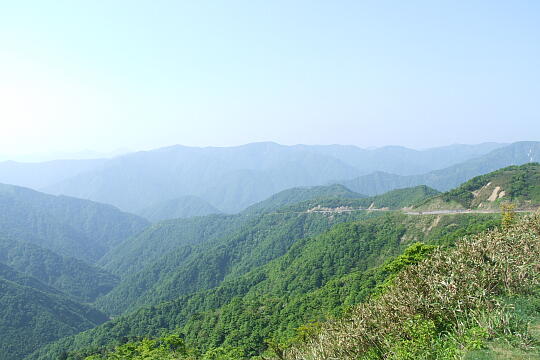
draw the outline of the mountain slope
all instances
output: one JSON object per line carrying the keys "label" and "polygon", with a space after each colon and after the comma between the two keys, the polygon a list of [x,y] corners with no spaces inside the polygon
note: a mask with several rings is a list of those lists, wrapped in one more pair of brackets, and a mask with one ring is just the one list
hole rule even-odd
{"label": "mountain slope", "polygon": [[86,306],[74,302],[56,291],[52,292],[48,290],[47,286],[39,283],[39,281],[6,269],[5,266],[0,265],[0,269],[3,269],[0,276],[0,335],[0,360],[11,360],[20,359],[25,355],[35,350],[46,343],[92,328],[106,321],[107,317],[98,311]]}
{"label": "mountain slope", "polygon": [[171,252],[182,247],[187,247],[213,241],[221,237],[225,237],[242,227],[249,219],[235,215],[208,215],[208,216],[183,219],[176,219],[162,222],[148,227],[140,233],[130,238],[107,253],[98,263],[102,267],[112,273],[124,278],[134,273],[141,271],[144,267]]}
{"label": "mountain slope", "polygon": [[203,199],[195,196],[182,196],[182,197],[165,201],[146,208],[138,212],[139,215],[153,222],[179,218],[186,218],[198,216],[203,216],[211,214],[217,214],[222,212]]}
{"label": "mountain slope", "polygon": [[520,208],[528,208],[540,205],[540,163],[530,163],[523,165],[506,167],[491,173],[473,178],[457,188],[427,201],[417,207],[420,210],[455,209],[483,209],[487,210],[500,208],[501,203],[510,202]]}
{"label": "mountain slope", "polygon": [[77,259],[61,256],[49,250],[40,247],[34,244],[0,238],[0,262],[10,266],[15,270],[33,277],[81,302],[92,302],[98,297],[107,293],[116,286],[119,281],[117,277],[103,270]]}
{"label": "mountain slope", "polygon": [[239,228],[224,236],[219,236],[198,244],[180,246],[130,275],[125,277],[118,287],[97,301],[97,306],[112,314],[118,314],[145,305],[171,300],[181,295],[215,287],[228,278],[233,278],[284,254],[296,240],[323,232],[335,224],[365,217],[375,216],[379,214],[355,213],[336,214],[330,217],[323,214],[311,213],[299,214],[295,213],[273,214],[269,213],[251,218]]}
{"label": "mountain slope", "polygon": [[54,196],[15,186],[0,184],[0,235],[6,238],[30,242],[54,251],[60,254],[94,262],[102,256],[111,248],[117,245],[129,236],[138,232],[148,225],[148,221],[136,216],[122,212],[112,206],[64,196]]}
{"label": "mountain slope", "polygon": [[514,165],[520,165],[531,162],[540,161],[540,142],[518,142],[507,146],[499,148],[487,154],[447,168],[430,172],[426,174],[420,175],[403,176],[381,172],[378,172],[349,180],[339,182],[351,190],[368,195],[377,195],[394,189],[410,187],[418,185],[426,185],[431,187],[440,191],[446,191],[476,176],[488,173],[507,166]]}

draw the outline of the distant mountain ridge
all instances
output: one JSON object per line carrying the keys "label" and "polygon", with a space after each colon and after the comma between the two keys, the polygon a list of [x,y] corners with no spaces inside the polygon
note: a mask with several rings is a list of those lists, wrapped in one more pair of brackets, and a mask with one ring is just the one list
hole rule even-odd
{"label": "distant mountain ridge", "polygon": [[354,191],[369,195],[378,195],[394,189],[405,188],[420,185],[426,185],[440,191],[447,191],[476,176],[488,173],[507,166],[514,165],[520,165],[531,162],[536,162],[540,161],[540,142],[531,142],[519,142],[499,148],[479,157],[443,169],[432,171],[426,174],[405,176],[382,172],[378,172],[356,178],[351,180],[339,181],[343,185]]}
{"label": "distant mountain ridge", "polygon": [[138,213],[152,205],[189,195],[200,197],[216,208],[229,213],[237,212],[282,190],[300,186],[314,186],[327,184],[333,180],[350,179],[376,171],[392,172],[403,175],[419,174],[453,165],[485,154],[504,145],[492,143],[476,145],[456,145],[419,151],[395,146],[369,150],[362,149],[354,146],[330,145],[321,146],[313,145],[286,146],[273,143],[254,143],[242,146],[222,148],[213,147],[197,148],[176,145],[151,151],[132,153],[109,160],[87,171],[78,173],[42,187],[44,191],[54,194],[62,194],[111,204],[127,211]]}

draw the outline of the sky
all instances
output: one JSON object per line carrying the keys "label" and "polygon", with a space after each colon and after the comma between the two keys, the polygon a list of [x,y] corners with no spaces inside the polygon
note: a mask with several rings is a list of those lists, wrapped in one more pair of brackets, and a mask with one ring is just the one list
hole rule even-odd
{"label": "sky", "polygon": [[505,142],[540,139],[540,1],[473,1],[411,1],[311,0],[181,1],[93,0],[49,1],[0,0],[0,158],[16,158],[26,154],[47,154],[67,152],[114,152],[124,149],[141,150],[176,144],[195,146],[228,146],[260,141],[273,141],[284,144],[349,144],[365,147],[395,145],[422,148],[458,143]]}

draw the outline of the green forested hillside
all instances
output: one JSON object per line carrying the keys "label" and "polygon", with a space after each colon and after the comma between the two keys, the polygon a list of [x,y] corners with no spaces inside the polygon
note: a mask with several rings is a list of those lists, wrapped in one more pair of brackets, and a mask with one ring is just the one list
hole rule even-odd
{"label": "green forested hillside", "polygon": [[[400,211],[366,211],[353,208],[400,209],[439,197],[436,191],[425,185],[369,198],[323,197],[291,204],[277,196],[261,206],[261,211],[248,211],[235,215],[216,215],[167,221],[150,226],[145,231],[127,240],[102,259],[103,264],[119,275],[125,274],[119,286],[97,300],[96,305],[107,313],[117,315],[114,319],[87,332],[68,337],[46,346],[27,358],[42,360],[66,355],[69,359],[79,359],[96,354],[129,341],[137,341],[119,351],[142,347],[153,350],[170,343],[164,338],[147,342],[136,342],[144,338],[156,338],[177,334],[182,337],[175,346],[187,346],[193,358],[219,358],[218,353],[237,354],[224,358],[237,359],[262,355],[266,357],[281,353],[319,332],[320,324],[350,314],[350,308],[388,291],[397,273],[407,266],[422,260],[433,250],[432,245],[452,248],[457,238],[499,226],[499,214],[471,214],[407,215]],[[515,169],[534,169],[536,164],[512,169],[512,183],[519,184],[520,194],[530,193],[529,181],[536,181]],[[297,200],[305,199],[303,191],[292,190],[291,196]]]}
{"label": "green forested hillside", "polygon": [[198,216],[203,216],[211,214],[217,214],[221,212],[202,198],[195,196],[182,196],[182,197],[169,200],[155,204],[138,212],[139,215],[153,222],[179,218],[186,218]]}
{"label": "green forested hillside", "polygon": [[[196,360],[253,358],[246,354],[246,339],[268,345],[265,355],[255,359],[298,360],[348,359],[391,359],[395,360],[430,359],[444,360],[459,359],[537,359],[539,354],[540,338],[537,329],[540,322],[540,304],[538,300],[540,281],[537,260],[540,255],[540,216],[536,215],[502,229],[494,229],[477,236],[463,238],[452,247],[436,247],[415,243],[401,255],[376,268],[364,273],[362,284],[364,295],[372,294],[363,304],[350,307],[335,318],[318,318],[323,322],[306,322],[284,341],[277,337],[262,343],[260,339],[267,334],[260,331],[260,325],[277,327],[294,321],[297,316],[320,308],[325,301],[335,299],[339,303],[327,302],[330,309],[340,308],[340,303],[350,292],[353,273],[337,282],[330,282],[314,297],[315,303],[300,299],[303,306],[290,313],[283,322],[277,321],[276,313],[282,310],[279,303],[275,307],[275,299],[262,292],[256,302],[241,304],[245,300],[237,297],[214,315],[193,316],[193,322],[200,327],[184,327],[183,331],[195,331],[195,339],[184,339],[178,328],[174,334],[150,340],[136,340],[121,346],[63,353],[69,359],[104,360],[175,359]],[[192,341],[237,344],[241,346],[224,345],[208,350],[193,345]],[[56,345],[58,350],[76,346],[66,339]],[[54,346],[40,351],[42,358],[55,355]],[[86,344],[100,337],[94,331],[90,331],[95,337],[87,337]],[[166,319],[162,311],[155,309],[152,315]],[[106,328],[111,333],[122,328],[111,326]],[[454,239],[455,233],[443,237],[447,240]],[[347,291],[341,293],[339,284],[344,284]],[[29,358],[40,358],[38,352]],[[78,347],[85,342],[79,337]],[[459,215],[454,218],[475,218]],[[146,320],[152,319],[149,309]]]}
{"label": "green forested hillside", "polygon": [[520,208],[526,208],[535,207],[540,204],[540,163],[530,163],[523,165],[506,167],[488,174],[476,177],[466,182],[457,188],[426,201],[417,207],[420,209],[435,209],[439,208],[448,209],[498,209],[502,203],[511,203]]}
{"label": "green forested hillside", "polygon": [[237,230],[229,234],[197,245],[188,244],[177,248],[124,279],[120,285],[108,294],[98,300],[97,305],[109,314],[116,314],[148,304],[156,304],[163,301],[170,300],[182,295],[214,287],[225,279],[237,276],[284,254],[296,240],[323,232],[337,223],[378,215],[359,212],[337,214],[330,216],[314,213],[288,213],[271,213],[258,215],[253,218],[239,216],[234,218],[248,220]]}
{"label": "green forested hillside", "polygon": [[51,354],[65,348],[78,349],[114,343],[125,337],[144,336],[157,336],[165,329],[183,329],[189,346],[197,346],[203,349],[224,344],[240,348],[243,353],[250,354],[258,353],[266,348],[265,338],[283,339],[294,334],[294,328],[310,320],[324,319],[330,314],[340,313],[344,307],[361,301],[386,276],[383,270],[374,269],[415,241],[423,240],[436,243],[452,243],[455,238],[464,234],[477,232],[496,223],[492,215],[479,216],[465,215],[416,217],[396,214],[368,220],[339,225],[327,233],[312,237],[306,237],[295,242],[285,255],[244,275],[226,280],[217,288],[181,297],[154,307],[142,309],[131,314],[120,317],[89,332],[62,341],[44,349],[30,358],[45,358]]}
{"label": "green forested hillside", "polygon": [[63,196],[54,196],[41,193],[29,189],[8,185],[0,184],[0,236],[7,238],[33,243],[61,254],[92,262],[96,261],[110,249],[148,225],[147,221],[134,215],[124,213],[111,206]]}
{"label": "green forested hillside", "polygon": [[25,355],[35,350],[46,343],[92,328],[106,321],[107,317],[98,311],[84,305],[79,304],[69,299],[64,295],[33,278],[16,272],[12,269],[0,264],[0,335],[0,360],[11,360],[20,359]]}
{"label": "green forested hillside", "polygon": [[8,265],[20,272],[27,274],[56,289],[61,291],[79,301],[84,302],[93,302],[96,298],[109,292],[120,281],[117,277],[103,270],[77,259],[59,255],[49,250],[40,247],[34,244],[0,238],[0,262]]}

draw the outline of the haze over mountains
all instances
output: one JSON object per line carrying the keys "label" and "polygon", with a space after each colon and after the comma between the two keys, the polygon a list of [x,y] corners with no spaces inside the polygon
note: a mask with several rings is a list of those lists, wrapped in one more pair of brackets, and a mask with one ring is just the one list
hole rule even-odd
{"label": "haze over mountains", "polygon": [[[0,163],[0,182],[27,186],[53,194],[61,194],[111,204],[121,209],[157,220],[172,218],[159,212],[177,212],[173,217],[183,217],[218,212],[235,213],[282,190],[294,187],[340,183],[352,190],[365,195],[376,195],[393,189],[425,184],[441,191],[447,190],[474,176],[509,165],[539,160],[539,142],[521,142],[508,145],[492,143],[476,145],[455,145],[418,151],[395,146],[369,150],[343,145],[313,146],[307,145],[285,146],[273,143],[255,143],[242,146],[225,148],[199,148],[176,146],[129,154],[111,159],[59,161],[32,164],[8,162]],[[178,199],[185,199],[186,210],[183,205]]]}

